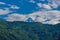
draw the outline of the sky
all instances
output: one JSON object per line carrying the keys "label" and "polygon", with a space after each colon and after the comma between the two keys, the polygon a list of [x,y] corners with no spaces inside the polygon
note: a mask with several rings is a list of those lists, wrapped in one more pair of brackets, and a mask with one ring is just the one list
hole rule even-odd
{"label": "sky", "polygon": [[55,24],[60,23],[60,0],[0,0],[0,18],[5,19],[7,21],[11,21],[11,22],[15,21],[19,21],[30,22],[40,22],[44,24]]}

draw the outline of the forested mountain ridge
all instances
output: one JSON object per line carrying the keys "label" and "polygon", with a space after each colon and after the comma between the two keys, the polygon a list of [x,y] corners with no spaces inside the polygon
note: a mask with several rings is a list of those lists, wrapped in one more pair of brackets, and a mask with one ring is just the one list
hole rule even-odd
{"label": "forested mountain ridge", "polygon": [[2,19],[0,19],[0,40],[60,40],[60,24],[53,25],[43,24],[39,22],[23,22],[21,21],[9,22]]}

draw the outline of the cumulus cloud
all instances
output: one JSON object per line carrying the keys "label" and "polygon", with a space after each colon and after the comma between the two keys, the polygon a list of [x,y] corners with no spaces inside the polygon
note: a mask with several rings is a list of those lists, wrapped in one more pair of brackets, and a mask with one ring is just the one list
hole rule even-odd
{"label": "cumulus cloud", "polygon": [[49,5],[53,7],[54,8],[58,8],[56,7],[60,6],[60,0],[48,0]]}
{"label": "cumulus cloud", "polygon": [[42,3],[37,3],[37,5],[41,8],[42,7]]}
{"label": "cumulus cloud", "polygon": [[19,9],[20,7],[16,5],[8,4],[4,2],[0,2],[0,5],[3,4],[8,6],[12,9]]}
{"label": "cumulus cloud", "polygon": [[48,10],[52,9],[51,8],[51,6],[47,4],[37,3],[38,7],[47,9]]}
{"label": "cumulus cloud", "polygon": [[55,3],[54,3],[51,5],[53,8],[57,8],[59,6]]}
{"label": "cumulus cloud", "polygon": [[54,2],[58,5],[60,6],[60,0],[49,0],[53,2]]}
{"label": "cumulus cloud", "polygon": [[33,0],[28,0],[30,1],[28,2],[35,3],[35,1]]}
{"label": "cumulus cloud", "polygon": [[[0,2],[0,5],[4,5],[3,4],[7,6],[5,7],[2,6],[0,9],[0,15],[5,15],[11,13],[11,12],[15,12],[16,11],[10,9],[17,9],[21,8],[16,5],[8,4],[7,4],[4,2]],[[7,7],[8,6],[10,7]]]}
{"label": "cumulus cloud", "polygon": [[44,24],[55,24],[60,23],[59,19],[60,21],[60,11],[54,10],[50,10],[52,11],[41,11],[35,12],[31,14],[26,15],[20,14],[15,14],[17,13],[9,15],[7,19],[7,21],[25,21],[25,23],[28,18],[33,18],[31,19],[35,22],[40,22]]}
{"label": "cumulus cloud", "polygon": [[10,5],[10,8],[14,9],[18,9],[21,8],[15,5]]}
{"label": "cumulus cloud", "polygon": [[1,4],[5,4],[7,3],[1,2],[0,3]]}
{"label": "cumulus cloud", "polygon": [[4,15],[9,13],[12,12],[8,9],[0,9],[0,15]]}
{"label": "cumulus cloud", "polygon": [[46,9],[51,9],[50,5],[46,4],[42,4],[42,7]]}
{"label": "cumulus cloud", "polygon": [[48,0],[48,3],[46,4],[41,3],[37,3],[37,6],[41,8],[41,7],[46,9],[50,9],[57,8],[59,5],[60,7],[60,0]]}
{"label": "cumulus cloud", "polygon": [[40,22],[44,24],[56,24],[60,22],[57,20],[60,20],[60,11],[54,10],[50,10],[52,11],[41,11],[35,12],[31,14],[29,14],[29,18],[30,17],[36,22]]}
{"label": "cumulus cloud", "polygon": [[15,14],[8,15],[7,20],[8,21],[24,21],[28,18],[25,17],[27,16],[25,15],[14,13]]}

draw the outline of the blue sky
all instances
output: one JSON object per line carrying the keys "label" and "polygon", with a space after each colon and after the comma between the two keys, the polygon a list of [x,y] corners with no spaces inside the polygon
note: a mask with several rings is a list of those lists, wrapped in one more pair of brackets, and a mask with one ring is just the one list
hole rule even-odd
{"label": "blue sky", "polygon": [[[48,3],[48,1],[46,0],[44,1],[40,0],[42,1],[38,0],[33,0],[36,2],[34,3],[29,2],[29,0],[0,0],[0,2],[5,2],[7,4],[15,5],[20,7],[20,9],[16,10],[16,12],[24,14],[28,14],[34,12],[35,11],[37,11],[42,9],[43,8],[39,8],[37,5],[37,3],[49,4]],[[8,5],[3,6],[6,7],[8,7]],[[58,7],[56,10],[60,10]],[[2,5],[1,7],[3,7]],[[55,10],[55,9],[54,8],[54,10]],[[33,10],[34,10],[34,11],[33,11]]]}
{"label": "blue sky", "polygon": [[[5,19],[5,20],[9,20],[9,21],[25,21],[30,18],[34,21],[36,22],[48,23],[51,24],[52,21],[55,25],[56,23],[60,23],[60,21],[57,20],[60,20],[60,1],[59,0],[0,0],[0,18]],[[46,21],[46,20],[50,20],[50,21]],[[41,17],[43,17],[41,18]],[[57,13],[57,14],[56,13]],[[52,15],[51,14],[52,14]],[[56,14],[56,15],[55,15]],[[41,15],[42,15],[42,16]],[[50,16],[49,16],[50,15]],[[38,16],[38,17],[37,16]],[[58,16],[58,17],[57,16]],[[45,19],[44,19],[45,18]],[[54,21],[54,22],[53,21]]]}
{"label": "blue sky", "polygon": [[[40,9],[36,9],[37,5],[29,2],[26,0],[25,1],[23,0],[24,1],[18,0],[9,0],[11,1],[7,0],[3,0],[2,2],[4,2],[8,4],[16,5],[20,7],[19,11],[18,9],[17,12],[22,13],[23,13],[27,14],[32,12],[32,10],[36,11]],[[0,1],[1,1],[2,0],[0,0]]]}

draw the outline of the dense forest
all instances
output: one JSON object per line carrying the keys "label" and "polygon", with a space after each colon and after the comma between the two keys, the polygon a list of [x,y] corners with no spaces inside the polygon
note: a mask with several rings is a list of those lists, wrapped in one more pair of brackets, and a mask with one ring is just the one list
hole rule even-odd
{"label": "dense forest", "polygon": [[9,22],[2,19],[0,19],[0,40],[60,40],[60,24],[53,25],[43,24],[39,22],[25,22],[19,21]]}

